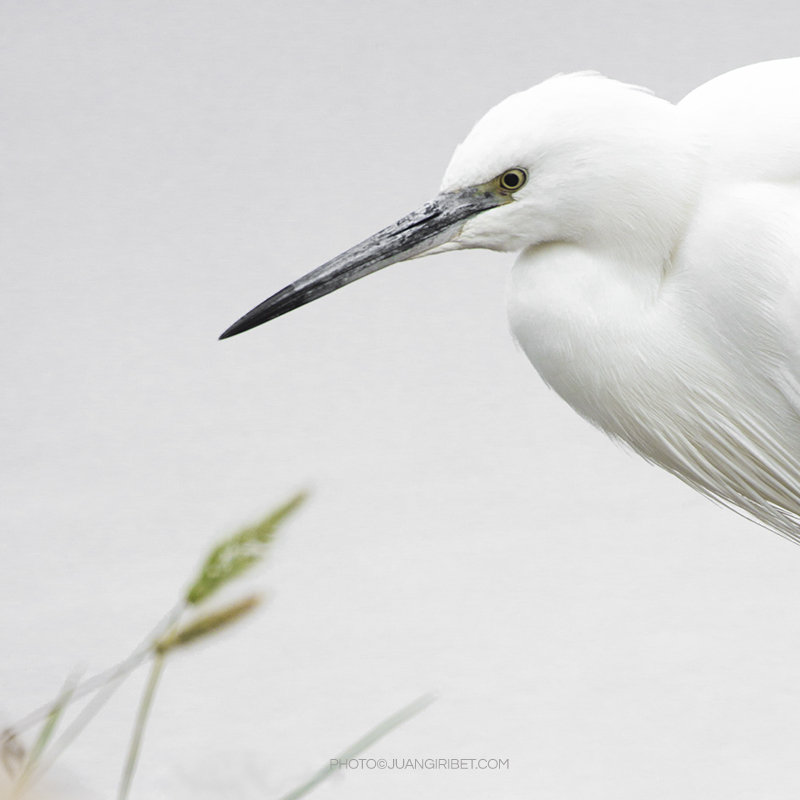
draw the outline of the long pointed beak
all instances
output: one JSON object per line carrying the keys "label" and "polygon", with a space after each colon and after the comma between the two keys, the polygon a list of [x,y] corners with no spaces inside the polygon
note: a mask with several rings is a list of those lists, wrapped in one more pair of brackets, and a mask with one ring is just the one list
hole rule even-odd
{"label": "long pointed beak", "polygon": [[448,242],[457,236],[464,221],[475,214],[509,202],[509,198],[491,190],[484,185],[453,192],[442,193],[417,210],[304,276],[261,303],[228,328],[219,338],[226,339],[262,324],[323,296],[347,284],[399,261],[411,259]]}

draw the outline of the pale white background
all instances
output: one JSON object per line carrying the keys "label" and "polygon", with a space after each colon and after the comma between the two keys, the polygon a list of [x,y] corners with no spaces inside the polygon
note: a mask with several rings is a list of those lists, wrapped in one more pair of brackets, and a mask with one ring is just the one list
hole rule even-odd
{"label": "pale white background", "polygon": [[[314,498],[285,530],[255,584],[270,589],[273,602],[256,620],[169,665],[144,746],[136,797],[277,797],[397,708],[430,688],[442,694],[435,706],[373,749],[376,758],[508,757],[511,769],[500,772],[352,772],[317,793],[329,798],[672,798],[714,800],[795,798],[800,791],[800,549],[701,499],[680,483],[615,448],[548,392],[509,338],[503,304],[510,257],[471,252],[399,265],[237,339],[217,343],[219,332],[271,292],[433,196],[453,148],[490,105],[557,72],[588,68],[651,88],[672,101],[720,72],[751,62],[797,54],[800,9],[796,2],[491,1],[487,2],[43,2],[0,2],[0,80],[2,84],[1,303],[0,712],[10,722],[53,696],[74,667],[98,670],[124,655],[174,601],[207,545],[305,486]],[[65,757],[58,781],[93,799],[113,794],[140,683],[139,676]]]}

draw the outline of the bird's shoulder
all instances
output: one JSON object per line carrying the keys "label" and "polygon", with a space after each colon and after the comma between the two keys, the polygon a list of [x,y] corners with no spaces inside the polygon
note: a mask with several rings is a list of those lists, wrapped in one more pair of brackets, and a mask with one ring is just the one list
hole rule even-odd
{"label": "bird's shoulder", "polygon": [[800,57],[760,63],[734,70],[705,83],[686,96],[677,106],[681,114],[694,130],[707,168],[707,181],[734,181],[761,180],[800,183]]}

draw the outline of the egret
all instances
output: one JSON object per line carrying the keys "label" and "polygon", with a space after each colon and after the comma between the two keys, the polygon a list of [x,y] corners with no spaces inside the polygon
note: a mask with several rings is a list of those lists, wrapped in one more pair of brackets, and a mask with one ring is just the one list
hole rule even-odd
{"label": "egret", "polygon": [[559,75],[502,101],[481,119],[455,151],[437,196],[427,204],[278,292],[237,321],[220,338],[239,334],[395,262],[446,251],[477,247],[518,253],[511,275],[508,308],[512,333],[545,382],[592,424],[709,497],[800,543],[800,58],[753,64],[712,79],[674,105],[646,90],[590,73]]}

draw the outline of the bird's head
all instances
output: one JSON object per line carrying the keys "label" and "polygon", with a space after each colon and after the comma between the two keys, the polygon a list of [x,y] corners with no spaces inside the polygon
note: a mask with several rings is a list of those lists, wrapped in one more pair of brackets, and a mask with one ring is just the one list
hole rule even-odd
{"label": "bird's head", "polygon": [[682,223],[682,215],[675,212],[691,202],[682,173],[691,173],[691,153],[674,143],[684,141],[673,105],[646,92],[589,72],[556,77],[504,100],[485,115],[456,150],[444,176],[440,193],[419,209],[284,288],[237,321],[219,337],[225,339],[273,319],[368,274],[398,262],[445,251],[470,248],[517,251],[546,242],[565,241],[586,244],[631,240],[631,229],[640,229],[634,240],[668,239]]}

